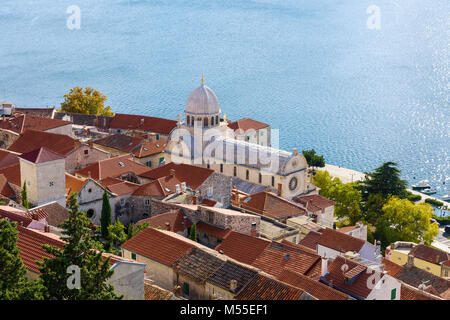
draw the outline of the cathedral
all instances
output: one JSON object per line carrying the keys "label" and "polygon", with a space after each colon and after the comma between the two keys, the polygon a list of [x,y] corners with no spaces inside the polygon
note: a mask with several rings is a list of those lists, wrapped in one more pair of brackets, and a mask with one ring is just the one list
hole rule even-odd
{"label": "cathedral", "polygon": [[291,199],[296,196],[310,193],[315,191],[315,187],[312,183],[305,157],[295,149],[289,152],[240,140],[235,135],[235,131],[227,127],[229,123],[226,118],[226,114],[222,114],[217,97],[213,90],[206,86],[202,77],[202,84],[190,94],[187,100],[183,123],[181,113],[178,117],[177,127],[173,129],[169,136],[165,152],[167,153],[168,162],[184,163],[206,167],[226,175],[233,177],[233,181],[240,181],[274,189],[285,199]]}

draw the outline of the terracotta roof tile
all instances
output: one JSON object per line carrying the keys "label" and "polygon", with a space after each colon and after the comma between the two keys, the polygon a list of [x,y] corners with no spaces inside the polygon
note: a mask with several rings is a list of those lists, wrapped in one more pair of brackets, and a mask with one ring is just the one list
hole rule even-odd
{"label": "terracotta roof tile", "polygon": [[46,108],[19,108],[18,107],[14,108],[15,113],[20,113],[33,116],[47,118],[52,118],[55,109],[54,107]]}
{"label": "terracotta roof tile", "polygon": [[72,175],[66,172],[65,175],[66,186],[66,190],[67,198],[73,193],[78,193],[86,183],[88,179],[84,178],[80,178]]}
{"label": "terracotta roof tile", "polygon": [[0,149],[0,168],[8,167],[9,166],[19,163],[19,154],[16,153],[8,150]]}
{"label": "terracotta roof tile", "polygon": [[317,244],[321,235],[321,233],[312,230],[308,232],[304,238],[299,241],[299,245],[300,244],[306,247],[310,248],[315,251],[317,250]]}
{"label": "terracotta roof tile", "polygon": [[448,298],[450,298],[450,280],[445,279],[419,268],[412,265],[405,265],[397,275],[396,278],[401,281],[416,288],[418,288],[424,281],[427,285],[431,285],[444,299],[448,294]]}
{"label": "terracotta roof tile", "polygon": [[134,155],[138,158],[142,158],[160,153],[164,152],[166,146],[167,140],[168,139],[160,139],[162,140],[148,141],[144,142],[140,147],[133,152]]}
{"label": "terracotta roof tile", "polygon": [[130,153],[137,149],[144,141],[144,139],[139,137],[132,137],[127,135],[121,134],[115,134],[93,141],[93,143],[101,146],[118,150],[125,153]]}
{"label": "terracotta roof tile", "polygon": [[29,210],[28,213],[35,215],[40,219],[45,218],[47,223],[52,226],[58,227],[62,223],[69,218],[69,211],[58,203],[56,202],[52,202]]}
{"label": "terracotta roof tile", "polygon": [[174,263],[188,252],[193,246],[193,245],[186,241],[186,242],[153,228],[146,228],[125,243],[123,243],[121,247],[125,249],[166,265],[167,266],[173,266]]}
{"label": "terracotta roof tile", "polygon": [[44,147],[52,151],[65,156],[79,146],[79,142],[78,141],[66,135],[32,130],[28,130],[23,132],[19,138],[8,148],[8,150],[17,152],[22,153],[27,153],[36,150],[37,148]]}
{"label": "terracotta roof tile", "polygon": [[237,300],[299,300],[303,293],[302,290],[281,282],[267,277],[259,274],[255,276],[251,282],[241,290],[241,291],[236,297]]}
{"label": "terracotta roof tile", "polygon": [[115,184],[111,184],[106,187],[109,191],[117,195],[131,194],[132,193],[137,190],[140,186],[140,185],[127,181],[122,181],[120,182]]}
{"label": "terracotta roof tile", "polygon": [[279,275],[278,280],[286,283],[303,290],[319,300],[347,300],[349,296],[334,289],[318,281],[313,280],[308,277],[301,274],[293,271],[289,269],[286,269]]}
{"label": "terracotta roof tile", "polygon": [[225,264],[224,264],[217,270],[208,278],[207,282],[222,288],[223,289],[232,292],[230,285],[231,285],[231,280],[237,281],[237,285],[234,292],[237,293],[251,281],[255,278],[258,273],[257,271],[248,268],[229,260],[227,260]]}
{"label": "terracotta roof tile", "polygon": [[21,176],[20,163],[16,163],[16,164],[0,169],[0,174],[3,174],[10,183],[12,183],[17,186],[21,187]]}
{"label": "terracotta roof tile", "polygon": [[387,271],[390,276],[395,277],[396,277],[403,267],[403,266],[397,264],[383,257],[382,260],[382,264],[385,266],[384,270]]}
{"label": "terracotta roof tile", "polygon": [[129,173],[133,173],[136,175],[140,175],[145,172],[148,171],[148,167],[145,166],[134,161],[132,155],[128,154],[126,155],[120,156],[102,160],[96,163],[90,165],[80,170],[75,172],[76,175],[80,175],[86,177],[90,174],[92,179],[99,181],[103,180],[110,177],[118,177],[125,174]]}
{"label": "terracotta roof tile", "polygon": [[196,225],[197,230],[203,232],[208,235],[215,237],[219,239],[224,239],[231,231],[231,229],[225,229],[212,225],[209,224],[202,221],[199,221]]}
{"label": "terracotta roof tile", "polygon": [[250,264],[262,253],[265,248],[271,244],[271,242],[263,239],[257,238],[232,231],[224,239],[215,249],[216,250],[234,259],[243,263]]}
{"label": "terracotta roof tile", "polygon": [[319,195],[305,195],[303,196],[299,196],[295,197],[292,199],[293,201],[301,204],[306,207],[308,211],[313,212],[319,211],[335,205],[335,202],[332,201],[326,198]]}
{"label": "terracotta roof tile", "polygon": [[5,175],[4,174],[0,174],[0,194],[6,197],[15,197],[15,193],[14,191],[9,184],[7,179]]}
{"label": "terracotta roof tile", "polygon": [[316,250],[312,249],[301,244],[297,244],[289,241],[285,239],[284,238],[281,242],[282,244],[286,246],[290,246],[294,248],[296,248],[303,251],[309,252],[313,254],[316,254]]}
{"label": "terracotta roof tile", "polygon": [[60,159],[64,159],[64,156],[63,156],[48,149],[44,147],[42,147],[27,153],[21,154],[20,158],[24,159],[33,163],[41,163],[58,160]]}
{"label": "terracotta roof tile", "polygon": [[3,205],[0,205],[0,217],[4,218],[8,218],[9,220],[17,222],[19,225],[21,224],[26,227],[27,226],[32,222],[32,218],[28,215],[26,211],[7,206]]}
{"label": "terracotta roof tile", "polygon": [[145,288],[144,286],[145,294],[145,300],[169,300],[173,297],[173,293],[167,290],[152,284],[145,283]]}
{"label": "terracotta roof tile", "polygon": [[243,208],[262,215],[270,217],[276,219],[285,219],[291,217],[307,214],[305,210],[297,205],[286,200],[276,195],[271,192],[266,191],[262,191],[251,195],[243,199],[241,203]]}
{"label": "terracotta roof tile", "polygon": [[444,251],[434,248],[422,244],[418,244],[409,252],[409,256],[410,254],[416,258],[421,259],[434,264],[440,265],[441,262],[446,261],[450,259],[450,254]]}
{"label": "terracotta roof tile", "polygon": [[151,227],[157,228],[159,227],[163,229],[167,229],[167,223],[169,223],[169,228],[168,230],[176,233],[183,231],[187,228],[187,229],[191,227],[191,221],[184,215],[180,209],[176,210],[171,210],[165,213],[160,214],[149,218],[138,221],[136,224],[137,225],[144,223],[150,223]]}
{"label": "terracotta roof tile", "polygon": [[264,128],[269,127],[269,124],[264,123],[248,118],[244,118],[228,124],[228,127],[236,131],[236,130],[240,129],[244,131],[244,132],[251,129],[256,130],[258,130]]}
{"label": "terracotta roof tile", "polygon": [[413,287],[402,283],[401,285],[400,296],[400,300],[436,300],[439,298],[435,298]]}
{"label": "terracotta roof tile", "polygon": [[4,121],[0,121],[0,128],[9,130],[13,131],[17,133],[22,133],[28,130],[33,130],[44,131],[67,125],[71,124],[71,122],[61,120],[42,117],[35,116],[30,114],[17,114],[9,119]]}
{"label": "terracotta roof tile", "polygon": [[205,182],[207,178],[213,174],[214,170],[192,165],[184,164],[176,164],[172,162],[165,165],[148,171],[139,175],[146,178],[157,180],[156,179],[170,175],[171,170],[175,170],[175,177],[181,182],[186,182],[187,186],[195,190]]}
{"label": "terracotta roof tile", "polygon": [[318,240],[318,244],[322,245],[322,246],[336,250],[340,252],[349,252],[347,251],[359,252],[364,245],[366,241],[351,236],[329,228],[322,229],[321,235]]}
{"label": "terracotta roof tile", "polygon": [[115,129],[135,129],[139,130],[167,135],[176,127],[177,121],[161,118],[147,116],[116,113],[113,119],[110,124],[110,128]]}
{"label": "terracotta roof tile", "polygon": [[135,196],[142,196],[163,197],[175,193],[175,184],[182,184],[175,176],[168,176],[162,177],[148,183],[142,185],[132,194]]}

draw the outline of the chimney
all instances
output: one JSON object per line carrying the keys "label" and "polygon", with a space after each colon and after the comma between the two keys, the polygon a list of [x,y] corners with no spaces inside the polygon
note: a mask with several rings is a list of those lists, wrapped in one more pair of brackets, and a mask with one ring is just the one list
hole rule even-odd
{"label": "chimney", "polygon": [[166,226],[166,228],[169,232],[170,230],[170,222],[166,222],[165,224]]}
{"label": "chimney", "polygon": [[88,171],[88,179],[91,179],[91,173],[92,172]]}
{"label": "chimney", "polygon": [[50,226],[49,225],[45,225],[44,228],[44,232],[49,233],[50,231]]}
{"label": "chimney", "polygon": [[439,264],[440,262],[440,256],[438,255],[437,254],[435,258],[436,264]]}
{"label": "chimney", "polygon": [[237,288],[237,280],[234,280],[234,279],[230,281],[230,291],[235,292]]}
{"label": "chimney", "polygon": [[173,176],[171,177],[175,176],[175,169],[170,169],[169,173],[170,171],[170,176]]}
{"label": "chimney", "polygon": [[281,197],[282,189],[282,185],[280,182],[278,185],[278,191],[277,195]]}
{"label": "chimney", "polygon": [[324,257],[323,257],[321,261],[322,261],[321,266],[321,276],[324,277],[328,272],[328,258]]}

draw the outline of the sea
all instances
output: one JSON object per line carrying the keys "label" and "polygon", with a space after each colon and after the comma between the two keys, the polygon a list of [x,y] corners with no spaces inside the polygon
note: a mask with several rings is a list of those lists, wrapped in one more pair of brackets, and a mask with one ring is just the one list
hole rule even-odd
{"label": "sea", "polygon": [[314,148],[318,154],[324,155],[327,163],[362,171],[371,171],[386,161],[397,162],[404,178],[411,184],[427,178],[440,196],[450,192],[450,129],[449,76],[450,4],[447,0],[123,0],[0,0],[0,101],[11,101],[18,107],[59,107],[65,93],[74,86],[93,87],[105,94],[113,111],[177,119],[178,114],[183,112],[188,96],[200,83],[203,73],[206,85],[215,91],[222,110],[231,121],[246,117],[270,124],[273,130],[278,130],[277,147],[285,150]]}

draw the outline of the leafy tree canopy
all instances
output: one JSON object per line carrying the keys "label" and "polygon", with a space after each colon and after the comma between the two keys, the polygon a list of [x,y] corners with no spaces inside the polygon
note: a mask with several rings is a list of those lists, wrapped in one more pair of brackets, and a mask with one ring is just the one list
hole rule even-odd
{"label": "leafy tree canopy", "polygon": [[325,160],[323,156],[321,156],[317,155],[315,150],[313,149],[309,150],[303,150],[302,153],[304,156],[307,162],[310,167],[325,167]]}
{"label": "leafy tree canopy", "polygon": [[105,107],[104,103],[107,99],[105,95],[98,91],[92,88],[88,87],[84,89],[78,86],[70,89],[70,93],[64,95],[64,101],[61,105],[61,112],[78,113],[94,115],[99,115],[112,116],[114,115],[112,111],[110,106]]}

